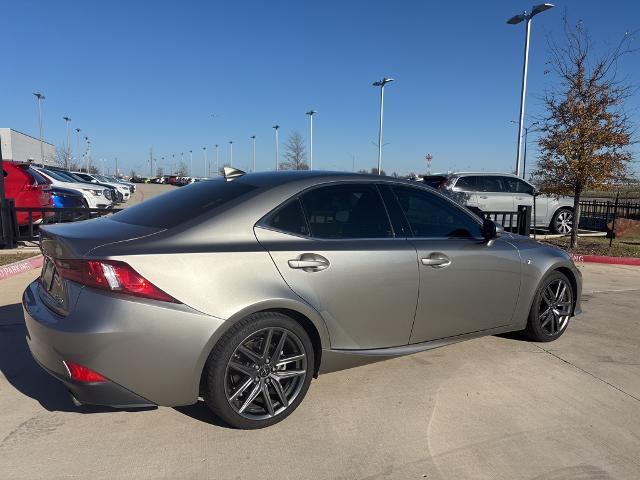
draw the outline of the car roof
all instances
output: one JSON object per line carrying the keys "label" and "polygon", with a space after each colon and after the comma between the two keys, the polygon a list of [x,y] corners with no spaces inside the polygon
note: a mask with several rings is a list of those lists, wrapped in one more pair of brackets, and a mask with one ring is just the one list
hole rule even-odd
{"label": "car roof", "polygon": [[502,172],[495,172],[473,171],[460,171],[462,172],[457,172],[437,173],[430,176],[444,176],[448,177],[469,176],[506,176],[516,178],[521,178],[516,175],[512,173]]}

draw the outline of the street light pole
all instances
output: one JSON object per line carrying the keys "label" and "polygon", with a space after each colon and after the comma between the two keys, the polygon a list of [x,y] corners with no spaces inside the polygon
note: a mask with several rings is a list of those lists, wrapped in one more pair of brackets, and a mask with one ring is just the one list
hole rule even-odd
{"label": "street light pole", "polygon": [[218,175],[220,174],[219,167],[219,144],[215,144],[216,160],[215,166],[216,170],[216,175]]}
{"label": "street light pole", "polygon": [[76,160],[78,161],[77,168],[81,168],[80,165],[81,165],[80,160],[80,134],[81,130],[80,128],[76,128],[75,130],[77,135],[77,143]]}
{"label": "street light pole", "polygon": [[310,162],[309,169],[312,170],[313,168],[313,115],[317,113],[318,112],[312,109],[310,111],[306,112],[306,115],[309,115],[310,121]]}
{"label": "street light pole", "polygon": [[193,176],[193,159],[192,150],[189,150],[190,159],[189,172],[189,176]]}
{"label": "street light pole", "polygon": [[253,152],[252,159],[253,167],[252,171],[255,172],[256,168],[256,151],[255,149],[256,145],[255,140],[256,142],[256,136],[254,135],[250,137],[252,140],[253,148]]}
{"label": "street light pole", "polygon": [[67,149],[65,157],[65,169],[69,171],[70,153],[71,149],[70,144],[70,133],[69,124],[71,120],[71,118],[67,116],[63,117],[63,119],[65,121],[66,127],[66,131],[67,143],[66,147]]}
{"label": "street light pole", "polygon": [[384,99],[384,88],[387,83],[394,81],[394,79],[385,77],[382,80],[374,82],[372,85],[380,88],[380,110],[379,129],[378,152],[377,169],[378,175],[381,175],[382,149],[383,135],[383,121]]}
{"label": "street light pole", "polygon": [[520,101],[520,107],[518,131],[517,144],[517,150],[515,170],[515,175],[520,176],[521,172],[520,169],[523,131],[524,127],[525,103],[528,66],[529,49],[530,37],[531,21],[534,16],[555,6],[550,3],[543,3],[533,7],[531,12],[524,11],[522,14],[516,15],[507,20],[508,24],[514,25],[525,21],[525,38],[523,68]]}
{"label": "street light pole", "polygon": [[230,147],[230,166],[233,167],[233,141],[229,141]]}
{"label": "street light pole", "polygon": [[277,124],[272,127],[275,131],[275,143],[276,151],[275,149],[276,154],[275,161],[275,170],[278,171],[279,169],[279,142],[278,131],[280,127],[278,124]]}
{"label": "street light pole", "polygon": [[46,98],[39,91],[32,94],[37,98],[38,112],[39,134],[41,157],[41,164],[44,165],[44,159],[43,136],[42,112],[42,101]]}
{"label": "street light pole", "polygon": [[85,140],[85,165],[86,173],[89,173],[89,137],[85,136],[84,138]]}
{"label": "street light pole", "polygon": [[207,164],[207,159],[206,146],[203,146],[202,149],[203,149],[204,167],[204,172],[203,176],[206,178],[208,177]]}

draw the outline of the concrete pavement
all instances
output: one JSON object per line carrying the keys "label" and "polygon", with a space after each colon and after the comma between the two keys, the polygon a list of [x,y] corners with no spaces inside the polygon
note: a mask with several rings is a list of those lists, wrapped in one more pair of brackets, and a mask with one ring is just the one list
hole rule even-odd
{"label": "concrete pavement", "polygon": [[565,335],[554,343],[536,344],[509,337],[487,337],[419,354],[320,377],[313,384],[302,406],[281,424],[259,431],[238,431],[222,427],[203,405],[129,412],[73,406],[61,385],[39,369],[27,351],[19,302],[22,289],[38,272],[30,272],[2,282],[0,291],[0,479],[125,478],[148,479],[470,479],[638,479],[640,470],[640,268],[587,264],[580,267],[584,274],[584,314],[571,323]]}

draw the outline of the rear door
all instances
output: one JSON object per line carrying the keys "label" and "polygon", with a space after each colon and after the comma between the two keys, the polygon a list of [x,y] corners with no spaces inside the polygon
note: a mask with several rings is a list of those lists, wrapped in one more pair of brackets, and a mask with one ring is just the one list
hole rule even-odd
{"label": "rear door", "polygon": [[[503,177],[503,181],[509,191],[513,196],[513,211],[517,211],[518,207],[522,205],[530,206],[533,210],[534,198],[534,194],[535,190],[533,186],[526,182],[516,177]],[[535,221],[535,225],[549,225],[545,221],[547,214],[547,202],[543,201],[536,201]],[[534,213],[532,209],[532,218]]]}
{"label": "rear door", "polygon": [[513,212],[513,194],[509,192],[503,181],[501,176],[495,175],[483,175],[478,177],[478,205],[481,210],[485,212]]}
{"label": "rear door", "polygon": [[374,183],[339,182],[315,187],[290,200],[258,224],[255,230],[258,240],[270,253],[281,275],[294,292],[321,313],[329,330],[332,349],[367,349],[404,345],[408,343],[415,312],[418,292],[418,269],[415,247],[405,238],[396,237],[378,189]]}
{"label": "rear door", "polygon": [[482,237],[479,221],[461,208],[436,194],[415,187],[395,185],[393,190],[409,225],[418,254],[420,274],[419,298],[410,343],[417,343],[485,330],[510,324],[519,294],[521,269],[520,257],[516,248],[501,238],[487,244]]}

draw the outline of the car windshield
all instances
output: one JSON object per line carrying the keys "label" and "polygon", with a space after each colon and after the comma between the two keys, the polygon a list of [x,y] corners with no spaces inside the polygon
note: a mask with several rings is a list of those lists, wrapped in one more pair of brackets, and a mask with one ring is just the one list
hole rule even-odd
{"label": "car windshield", "polygon": [[258,186],[243,182],[234,181],[228,182],[222,179],[216,179],[192,184],[169,192],[150,199],[140,204],[128,208],[113,215],[111,219],[120,222],[151,227],[168,228],[175,226],[211,211],[233,200],[238,200],[256,190]]}
{"label": "car windshield", "polygon": [[51,177],[56,180],[64,182],[69,182],[70,180],[61,175],[57,172],[46,169],[42,169],[41,171],[45,174]]}

